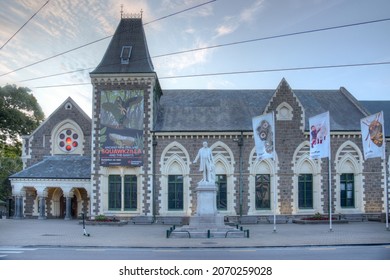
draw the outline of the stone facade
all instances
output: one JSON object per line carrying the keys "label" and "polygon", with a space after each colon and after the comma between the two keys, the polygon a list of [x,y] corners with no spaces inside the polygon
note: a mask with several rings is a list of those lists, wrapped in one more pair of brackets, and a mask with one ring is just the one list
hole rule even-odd
{"label": "stone facade", "polygon": [[[92,217],[99,215],[114,216],[124,219],[147,217],[159,223],[173,217],[187,217],[196,214],[197,199],[195,188],[202,177],[198,164],[192,164],[203,141],[207,141],[215,161],[216,175],[221,177],[218,194],[221,200],[219,214],[233,218],[251,216],[261,218],[276,214],[284,216],[302,216],[329,213],[329,201],[332,206],[332,213],[340,215],[357,215],[361,217],[380,215],[385,212],[385,173],[390,169],[379,159],[364,160],[362,150],[362,138],[359,126],[360,118],[370,115],[363,105],[344,89],[320,92],[305,90],[293,90],[284,78],[275,90],[255,90],[221,91],[192,90],[164,91],[160,87],[157,75],[153,69],[148,52],[141,18],[121,20],[119,32],[115,34],[101,63],[90,75],[93,88],[92,120],[69,98],[31,135],[23,138],[23,159],[25,170],[11,177],[15,202],[15,217],[58,217],[69,219],[84,213]],[[103,165],[100,158],[105,135],[101,133],[103,129],[102,93],[133,91],[142,92],[142,145],[142,165],[127,164]],[[331,158],[310,159],[308,118],[327,111],[331,111]],[[275,158],[258,161],[250,118],[272,112],[275,117]],[[76,131],[78,144],[66,150],[60,145],[62,132],[67,130]],[[124,47],[134,50],[127,61],[119,56]],[[70,166],[78,164],[81,169],[66,173],[63,167],[66,161]],[[120,108],[122,114],[131,119],[129,107]],[[308,207],[300,205],[300,199],[306,199],[311,202]],[[342,185],[350,188],[346,197]],[[329,197],[329,176],[332,193]],[[347,206],[342,199],[350,199]],[[127,35],[133,36],[133,40],[128,41]],[[127,30],[136,34],[128,34],[122,30]],[[131,48],[132,41],[139,43]],[[128,206],[130,199],[135,206]],[[119,120],[114,126],[122,125]],[[116,100],[110,105],[117,106]],[[133,177],[132,183],[126,182]]]}

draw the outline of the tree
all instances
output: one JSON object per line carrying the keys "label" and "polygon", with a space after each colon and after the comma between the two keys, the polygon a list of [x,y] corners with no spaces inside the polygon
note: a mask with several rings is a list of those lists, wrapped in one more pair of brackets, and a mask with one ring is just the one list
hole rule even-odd
{"label": "tree", "polygon": [[0,88],[0,144],[13,144],[20,143],[20,136],[29,134],[34,131],[44,118],[44,114],[35,97],[31,93],[30,89],[22,87],[17,88],[15,85],[7,85]]}
{"label": "tree", "polygon": [[31,89],[20,87],[18,88],[14,85],[7,85],[0,88],[0,200],[5,200],[11,196],[11,186],[8,177],[22,169],[21,154],[21,136],[32,133],[44,119],[44,114],[36,99],[31,93]]}

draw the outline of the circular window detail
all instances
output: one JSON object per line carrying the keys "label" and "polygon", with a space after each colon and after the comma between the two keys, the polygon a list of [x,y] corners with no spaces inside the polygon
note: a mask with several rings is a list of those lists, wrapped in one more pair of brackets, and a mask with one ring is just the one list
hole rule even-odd
{"label": "circular window detail", "polygon": [[65,152],[73,152],[78,146],[78,138],[79,138],[78,134],[71,129],[65,129],[59,133],[58,140],[58,145],[61,150]]}

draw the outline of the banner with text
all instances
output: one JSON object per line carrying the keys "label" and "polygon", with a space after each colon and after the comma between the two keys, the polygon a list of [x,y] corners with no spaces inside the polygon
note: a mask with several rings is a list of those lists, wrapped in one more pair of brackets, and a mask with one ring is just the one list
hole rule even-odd
{"label": "banner with text", "polygon": [[99,137],[100,151],[100,164],[103,166],[143,166],[143,126],[144,104],[144,94],[142,90],[114,90],[110,91],[101,91],[101,116]]}
{"label": "banner with text", "polygon": [[384,121],[383,112],[380,112],[362,119],[361,120],[361,130],[363,147],[364,155],[364,159],[380,157],[384,160],[385,154]]}
{"label": "banner with text", "polygon": [[268,158],[274,158],[275,131],[274,118],[273,112],[268,114],[263,115],[252,118],[252,122],[254,137],[257,156],[257,159],[260,160]]}
{"label": "banner with text", "polygon": [[329,157],[330,151],[330,127],[329,112],[326,112],[315,116],[309,119],[310,135],[310,156],[312,159],[316,159],[320,158]]}

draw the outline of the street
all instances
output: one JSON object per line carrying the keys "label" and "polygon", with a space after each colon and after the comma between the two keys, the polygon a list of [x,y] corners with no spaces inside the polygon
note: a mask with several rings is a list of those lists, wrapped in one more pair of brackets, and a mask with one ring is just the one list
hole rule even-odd
{"label": "street", "polygon": [[390,245],[360,245],[358,246],[310,246],[288,247],[266,247],[258,248],[254,247],[242,248],[157,248],[144,248],[140,249],[134,248],[129,248],[79,247],[36,247],[32,246],[18,247],[16,246],[0,247],[0,260],[390,260]]}

